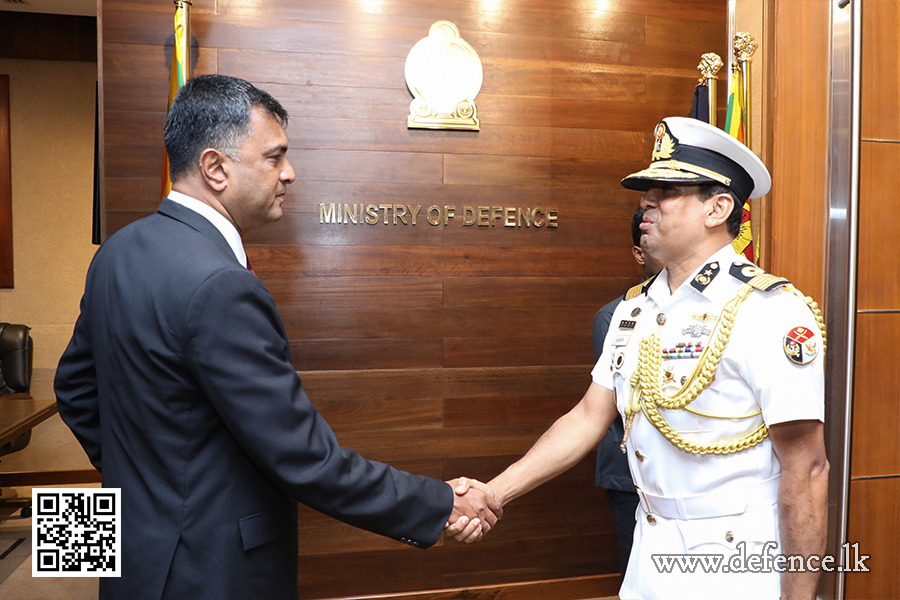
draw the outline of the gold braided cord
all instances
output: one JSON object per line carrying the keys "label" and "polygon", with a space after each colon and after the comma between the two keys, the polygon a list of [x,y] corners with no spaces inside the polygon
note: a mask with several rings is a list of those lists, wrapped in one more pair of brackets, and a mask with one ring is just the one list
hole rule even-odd
{"label": "gold braided cord", "polygon": [[810,296],[806,296],[791,284],[787,283],[782,288],[792,293],[804,301],[813,313],[815,319],[821,333],[823,347],[822,352],[824,358],[827,343],[826,338],[826,327],[822,313],[817,303]]}
{"label": "gold braided cord", "polygon": [[641,398],[665,409],[683,409],[693,402],[712,382],[721,357],[729,340],[739,306],[752,290],[751,286],[743,283],[736,296],[725,305],[719,318],[712,339],[700,356],[693,372],[681,390],[671,397],[667,396],[663,391],[659,375],[662,365],[661,346],[659,331],[641,341],[639,364],[632,379],[641,387]]}
{"label": "gold braided cord", "polygon": [[691,413],[708,418],[720,419],[727,420],[751,418],[762,414],[762,410],[758,410],[743,416],[727,416],[710,414],[690,407],[686,407],[685,410]]}
{"label": "gold braided cord", "polygon": [[657,406],[649,402],[642,401],[641,404],[644,414],[668,441],[680,449],[697,455],[715,454],[722,455],[736,453],[756,445],[763,441],[768,435],[768,430],[765,423],[760,424],[755,430],[736,440],[714,444],[701,444],[687,440],[672,428],[660,413]]}
{"label": "gold braided cord", "polygon": [[[671,410],[684,409],[699,415],[715,418],[748,418],[760,415],[761,410],[742,417],[721,417],[706,414],[688,407],[712,382],[721,357],[729,340],[738,309],[754,287],[744,283],[734,298],[726,304],[721,313],[711,338],[714,338],[701,355],[690,378],[674,396],[670,397],[663,392],[660,375],[663,366],[659,331],[641,341],[639,364],[630,381],[632,392],[625,410],[626,416],[625,437],[622,444],[623,449],[635,417],[639,412],[644,414],[653,426],[671,443],[681,450],[698,455],[716,454],[720,455],[736,453],[757,445],[768,437],[768,429],[764,422],[737,440],[712,444],[702,444],[690,441],[673,429],[661,414],[660,407]],[[824,320],[817,304],[812,298],[804,295],[788,282],[783,288],[802,299],[812,311],[823,338],[823,357],[825,352],[826,336]],[[636,395],[638,400],[632,401]]]}

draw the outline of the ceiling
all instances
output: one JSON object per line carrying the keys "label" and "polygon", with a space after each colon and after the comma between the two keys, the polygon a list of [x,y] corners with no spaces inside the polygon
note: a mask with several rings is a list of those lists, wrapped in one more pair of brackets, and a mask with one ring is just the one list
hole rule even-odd
{"label": "ceiling", "polygon": [[97,16],[97,0],[0,0],[0,11],[9,11],[74,15]]}

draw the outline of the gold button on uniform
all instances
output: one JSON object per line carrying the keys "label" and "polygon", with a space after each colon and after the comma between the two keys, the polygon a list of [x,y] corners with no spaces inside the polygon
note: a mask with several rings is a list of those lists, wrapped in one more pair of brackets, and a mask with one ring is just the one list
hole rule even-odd
{"label": "gold button on uniform", "polygon": [[728,531],[725,535],[725,538],[727,542],[732,542],[734,538],[734,535],[732,531]]}
{"label": "gold button on uniform", "polygon": [[656,524],[656,520],[654,516],[652,514],[648,514],[647,516],[647,520],[651,525],[655,525]]}
{"label": "gold button on uniform", "polygon": [[635,455],[638,460],[642,462],[645,460],[645,456],[638,450],[635,450]]}

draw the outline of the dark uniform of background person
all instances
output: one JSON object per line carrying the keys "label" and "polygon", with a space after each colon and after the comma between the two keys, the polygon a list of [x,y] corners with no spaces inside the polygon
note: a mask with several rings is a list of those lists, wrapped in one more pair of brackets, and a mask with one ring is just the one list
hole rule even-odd
{"label": "dark uniform of background person", "polygon": [[329,426],[312,405],[293,366],[284,326],[267,287],[247,266],[240,234],[281,217],[286,187],[295,177],[287,157],[286,112],[274,98],[243,80],[213,74],[191,80],[179,91],[166,121],[165,136],[174,193],[162,201],[157,213],[131,224],[110,237],[98,250],[90,267],[73,336],[60,361],[55,382],[60,414],[102,475],[104,488],[121,488],[121,578],[100,578],[100,597],[127,600],[171,598],[180,600],[297,599],[298,533],[296,500],[352,525],[422,548],[436,543],[449,519],[467,526],[461,535],[471,542],[482,534],[476,516],[493,525],[500,508],[483,494],[460,496],[442,481],[397,470],[341,447]]}
{"label": "dark uniform of background person", "polygon": [[[621,417],[617,416],[598,446],[595,482],[596,486],[605,488],[607,503],[614,515],[620,556],[620,573],[624,578],[631,550],[635,525],[635,514],[639,500],[628,465],[627,459],[620,447],[623,439],[624,429]],[[644,280],[651,278],[661,271],[664,265],[645,252],[640,246],[641,234],[640,226],[643,216],[643,209],[638,207],[631,218],[631,233],[633,242],[632,253],[636,262],[642,266]],[[595,316],[592,333],[592,341],[596,362],[601,357],[614,310],[624,298],[623,294],[601,308]]]}

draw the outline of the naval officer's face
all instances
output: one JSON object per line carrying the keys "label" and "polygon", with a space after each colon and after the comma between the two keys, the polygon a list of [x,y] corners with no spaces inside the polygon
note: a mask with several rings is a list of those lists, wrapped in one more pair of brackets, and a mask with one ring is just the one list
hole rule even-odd
{"label": "naval officer's face", "polygon": [[249,124],[250,134],[240,150],[240,160],[232,162],[232,173],[229,177],[229,186],[233,186],[229,204],[226,208],[242,232],[280,219],[283,214],[282,206],[287,186],[295,180],[295,172],[286,157],[288,145],[284,130],[275,118],[262,109],[253,107]]}
{"label": "naval officer's face", "polygon": [[653,184],[640,200],[644,213],[640,228],[642,232],[641,245],[643,249],[665,264],[678,260],[688,255],[704,233],[704,222],[707,211],[706,204],[698,199],[699,185],[678,185],[660,182]]}

